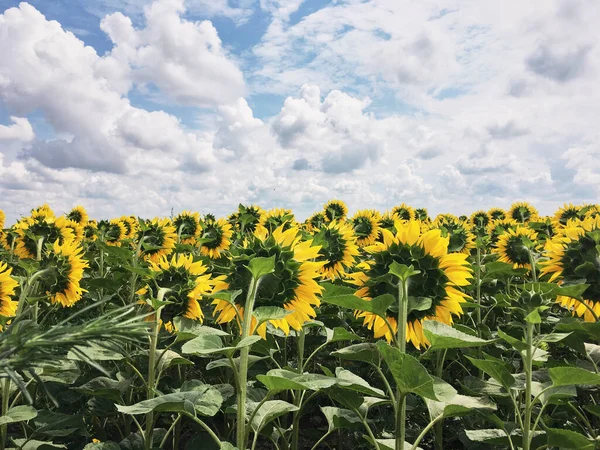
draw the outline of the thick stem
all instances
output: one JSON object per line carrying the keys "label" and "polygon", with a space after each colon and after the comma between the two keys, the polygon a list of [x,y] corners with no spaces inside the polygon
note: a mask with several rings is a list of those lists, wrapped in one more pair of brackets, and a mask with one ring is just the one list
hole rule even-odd
{"label": "thick stem", "polygon": [[[150,344],[148,362],[147,398],[149,400],[154,397],[155,387],[156,363],[156,356],[158,337],[160,326],[160,309],[159,307],[155,314],[155,319],[152,324],[152,331],[150,337]],[[152,447],[154,420],[154,414],[151,410],[146,416],[145,449],[150,450]]]}
{"label": "thick stem", "polygon": [[477,308],[476,312],[477,320],[477,334],[481,339],[481,333],[479,325],[481,324],[481,250],[479,246],[477,246],[477,252],[476,256],[477,260],[477,265],[478,271],[477,269],[476,290],[476,298]]}
{"label": "thick stem", "polygon": [[[398,320],[397,344],[401,353],[406,353],[406,328],[408,312],[408,280],[400,280],[398,286],[398,309],[399,313]],[[396,410],[396,450],[404,450],[404,446],[406,431],[406,395],[398,390],[397,397],[398,404]]]}
{"label": "thick stem", "polygon": [[[246,411],[247,383],[248,367],[250,347],[244,347],[240,353],[240,363],[238,380],[239,384],[237,407],[237,420],[236,439],[238,450],[246,450]],[[244,319],[242,325],[242,339],[249,337],[252,330],[252,326],[253,308],[260,279],[256,280],[252,278],[249,288],[246,301],[244,313]]]}
{"label": "thick stem", "polygon": [[[298,450],[299,436],[300,412],[301,410],[302,396],[300,391],[295,391],[294,405],[299,408],[293,414],[292,439],[292,450]],[[302,328],[299,334],[298,339],[298,366],[297,370],[299,374],[303,374],[305,340],[306,334],[304,328]]]}
{"label": "thick stem", "polygon": [[[440,423],[442,418],[444,418],[442,414],[428,424],[422,431],[415,441],[411,448],[411,450],[416,450],[418,447],[418,445],[426,435],[431,429],[433,427]],[[438,448],[438,445],[436,440],[436,448]]]}
{"label": "thick stem", "polygon": [[[7,413],[9,408],[9,404],[10,388],[11,382],[9,378],[7,378],[3,381],[2,390],[2,416],[5,416]],[[3,424],[0,428],[0,433],[1,437],[0,442],[0,449],[4,450],[8,436],[8,424]]]}
{"label": "thick stem", "polygon": [[[435,423],[434,434],[435,432],[435,450],[443,450],[443,423],[444,425],[443,415],[434,421]],[[443,369],[447,350],[446,349],[443,353],[437,352],[436,377],[442,378],[443,373]],[[416,444],[419,442],[419,438],[413,447],[416,448]]]}
{"label": "thick stem", "polygon": [[531,443],[530,428],[531,430],[532,402],[531,394],[532,392],[532,364],[533,356],[532,352],[533,346],[533,324],[529,322],[526,322],[526,354],[524,364],[526,378],[525,401],[525,414],[523,426],[523,450],[529,450]]}

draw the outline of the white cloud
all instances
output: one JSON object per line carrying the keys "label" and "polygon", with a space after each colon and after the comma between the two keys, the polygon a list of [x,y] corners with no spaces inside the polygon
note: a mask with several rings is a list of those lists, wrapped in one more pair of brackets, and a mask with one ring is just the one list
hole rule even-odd
{"label": "white cloud", "polygon": [[31,125],[27,118],[13,117],[10,118],[13,125],[0,125],[0,141],[7,140],[14,140],[22,142],[28,142],[34,139],[35,134]]}

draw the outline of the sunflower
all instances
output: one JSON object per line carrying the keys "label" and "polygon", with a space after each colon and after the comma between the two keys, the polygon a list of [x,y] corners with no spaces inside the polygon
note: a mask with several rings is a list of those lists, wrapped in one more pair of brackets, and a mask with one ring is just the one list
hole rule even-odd
{"label": "sunflower", "polygon": [[425,208],[416,208],[415,211],[415,219],[420,221],[424,223],[430,222],[431,220],[429,216],[428,210]]}
{"label": "sunflower", "polygon": [[516,229],[508,228],[506,232],[500,235],[493,252],[499,256],[498,260],[507,263],[512,264],[514,268],[526,268],[531,270],[530,257],[530,249],[537,240],[537,233],[529,228],[517,225]]}
{"label": "sunflower", "polygon": [[147,221],[145,230],[140,229],[137,233],[137,237],[138,241],[143,239],[141,254],[142,253],[144,260],[157,263],[162,257],[167,256],[172,253],[176,243],[177,237],[176,229],[168,219],[162,219],[156,218],[151,220]]}
{"label": "sunflower", "polygon": [[592,217],[593,218],[600,216],[600,205],[595,204],[591,204],[584,207],[583,207],[581,212],[584,216],[584,218]]}
{"label": "sunflower", "polygon": [[468,223],[457,218],[449,214],[442,215],[438,215],[431,227],[431,229],[440,229],[442,237],[448,237],[449,240],[448,251],[453,252],[460,252],[468,254],[475,247],[474,240],[475,237]]}
{"label": "sunflower", "polygon": [[18,285],[18,283],[11,275],[13,269],[6,264],[0,261],[0,316],[7,317],[11,317],[15,316],[17,310],[18,302],[12,298],[15,293],[15,289]]}
{"label": "sunflower", "polygon": [[269,232],[273,232],[277,227],[283,226],[283,229],[286,230],[293,226],[295,222],[295,217],[293,213],[290,209],[279,208],[275,208],[270,210],[266,213],[265,226]]}
{"label": "sunflower", "polygon": [[555,228],[558,229],[566,226],[568,221],[572,219],[579,219],[583,218],[583,214],[581,214],[582,208],[571,204],[566,204],[557,210],[552,218],[552,222]]}
{"label": "sunflower", "polygon": [[490,216],[491,221],[498,220],[504,220],[506,217],[506,211],[500,208],[491,208],[488,212],[489,218]]}
{"label": "sunflower", "polygon": [[461,222],[459,218],[456,216],[452,214],[446,213],[442,213],[444,214],[438,214],[432,224],[433,229],[434,228],[440,228],[447,225],[448,224],[457,224]]}
{"label": "sunflower", "polygon": [[321,272],[324,278],[332,280],[343,277],[348,269],[354,264],[355,258],[359,253],[353,228],[350,224],[343,222],[335,221],[330,223],[314,237],[314,243],[321,246],[320,255],[316,261],[324,261],[325,265],[321,268]]}
{"label": "sunflower", "polygon": [[81,288],[80,282],[83,277],[84,269],[89,268],[88,262],[83,259],[83,250],[75,241],[68,241],[61,244],[57,241],[53,245],[47,262],[48,266],[53,267],[55,275],[50,285],[46,287],[46,293],[53,304],[59,304],[63,307],[70,307],[80,300],[85,290]]}
{"label": "sunflower", "polygon": [[396,220],[400,220],[399,216],[394,213],[390,212],[385,212],[381,217],[379,221],[379,227],[381,228],[385,228],[389,230],[393,230],[395,225]]}
{"label": "sunflower", "polygon": [[83,232],[85,240],[92,242],[96,240],[97,238],[98,225],[96,221],[94,220],[89,220],[84,227]]}
{"label": "sunflower", "polygon": [[391,212],[393,213],[391,214],[395,214],[402,220],[413,220],[416,218],[415,215],[415,210],[411,207],[407,205],[403,202],[401,205],[393,207]]}
{"label": "sunflower", "polygon": [[323,211],[324,216],[326,222],[331,222],[335,220],[339,220],[341,221],[345,219],[348,213],[348,209],[345,203],[340,200],[331,200],[325,204]]}
{"label": "sunflower", "polygon": [[6,216],[4,212],[1,209],[0,211],[0,230],[4,228]]}
{"label": "sunflower", "polygon": [[537,233],[537,239],[538,247],[543,247],[544,243],[550,239],[555,235],[557,228],[553,219],[549,217],[545,217],[543,218],[539,218],[536,222],[528,222],[527,227],[533,230]]}
{"label": "sunflower", "polygon": [[211,223],[216,221],[216,218],[213,214],[209,213],[208,213],[204,215],[204,217],[203,222],[207,223]]}
{"label": "sunflower", "polygon": [[199,241],[201,246],[201,254],[212,259],[218,259],[222,253],[228,250],[231,244],[230,240],[233,234],[231,225],[223,219],[211,222],[205,222],[203,233]]}
{"label": "sunflower", "polygon": [[[415,298],[428,298],[432,300],[431,306],[424,311],[410,310],[407,320],[407,339],[417,348],[430,344],[423,333],[423,321],[433,319],[451,325],[453,321],[453,315],[461,315],[463,311],[461,305],[469,295],[460,291],[460,287],[468,285],[472,271],[469,267],[466,254],[448,252],[449,239],[442,236],[440,230],[421,231],[421,222],[412,220],[396,223],[396,234],[383,229],[384,242],[365,248],[374,258],[369,268],[349,275],[349,282],[358,287],[355,295],[368,300],[387,293],[397,296],[397,285],[388,277],[390,266],[393,262],[413,267],[421,272],[411,277],[408,285],[409,296]],[[393,304],[386,314],[392,329],[388,328],[383,318],[368,312],[358,311],[356,316],[364,319],[364,325],[373,331],[375,338],[384,337],[390,342],[397,331],[397,310]]]}
{"label": "sunflower", "polygon": [[522,224],[526,223],[530,221],[535,221],[538,217],[538,211],[534,206],[527,202],[517,202],[512,204],[508,212],[508,217]]}
{"label": "sunflower", "polygon": [[84,226],[73,220],[67,218],[65,221],[65,226],[71,230],[73,235],[73,238],[76,242],[81,243],[83,239],[84,235]]}
{"label": "sunflower", "polygon": [[326,222],[325,214],[322,212],[316,212],[307,219],[304,224],[307,231],[312,232],[320,230],[324,226]]}
{"label": "sunflower", "polygon": [[106,220],[101,220],[97,226],[99,231],[103,237],[106,244],[110,246],[116,246],[120,247],[127,234],[127,231],[122,221],[118,219],[111,219],[110,221]]}
{"label": "sunflower", "polygon": [[163,256],[154,261],[150,261],[149,268],[152,273],[147,280],[147,284],[137,292],[143,300],[149,296],[156,298],[158,294],[158,288],[164,288],[169,289],[163,300],[168,302],[161,311],[161,319],[170,332],[173,328],[172,321],[174,317],[181,316],[202,322],[204,317],[200,302],[203,296],[214,291],[215,281],[207,271],[207,267],[200,261],[194,261],[192,255],[176,254],[169,259]]}
{"label": "sunflower", "polygon": [[134,239],[137,233],[139,227],[138,220],[133,216],[122,216],[119,220],[125,228],[125,233],[122,239]]}
{"label": "sunflower", "polygon": [[372,211],[368,210],[362,210],[357,212],[349,221],[353,229],[357,244],[361,247],[374,244],[379,234],[379,225],[378,214],[376,214]]}
{"label": "sunflower", "polygon": [[82,226],[85,226],[89,219],[87,212],[83,206],[74,206],[70,212],[66,214],[66,218],[69,219]]}
{"label": "sunflower", "polygon": [[469,222],[472,226],[477,229],[487,229],[488,226],[491,220],[488,212],[481,210],[479,210],[471,214]]}
{"label": "sunflower", "polygon": [[240,232],[243,234],[251,234],[258,231],[260,233],[265,231],[264,225],[266,220],[266,214],[264,210],[258,206],[254,205],[246,206],[240,204],[238,208],[238,212],[230,215],[229,220],[235,230]]}
{"label": "sunflower", "polygon": [[197,212],[183,211],[174,218],[173,223],[178,235],[180,243],[194,245],[201,232],[200,217]]}
{"label": "sunflower", "polygon": [[53,243],[58,242],[62,244],[74,239],[73,231],[67,225],[67,221],[64,216],[57,218],[50,216],[39,215],[35,218],[25,218],[19,221],[15,226],[15,230],[17,234],[16,240],[15,253],[19,258],[26,259],[36,259],[38,250],[38,244],[42,239],[42,243]]}
{"label": "sunflower", "polygon": [[488,227],[487,232],[490,237],[490,242],[495,245],[498,241],[499,237],[505,233],[510,229],[515,230],[519,226],[518,222],[512,219],[499,219],[495,220],[492,220]]}
{"label": "sunflower", "polygon": [[55,214],[48,204],[44,204],[40,206],[31,210],[31,218],[35,219],[40,218],[54,218]]}
{"label": "sunflower", "polygon": [[[218,323],[226,323],[244,315],[244,310],[251,274],[247,267],[248,261],[254,257],[275,257],[275,271],[263,277],[256,295],[255,307],[268,306],[282,307],[291,313],[281,319],[268,321],[275,327],[282,330],[287,336],[291,328],[297,331],[301,329],[303,324],[316,316],[314,307],[320,305],[319,295],[323,289],[317,282],[321,275],[320,271],[327,261],[311,261],[319,256],[320,246],[314,246],[312,240],[300,241],[300,230],[295,226],[283,232],[283,227],[279,227],[270,235],[266,233],[249,236],[243,247],[236,248],[231,262],[232,266],[227,272],[225,278],[216,288],[243,291],[236,299],[236,305],[220,300],[214,300],[214,314]],[[267,322],[258,327],[253,322],[252,329],[265,339]]]}
{"label": "sunflower", "polygon": [[550,283],[558,279],[558,283],[583,281],[590,286],[585,290],[583,302],[569,297],[558,296],[557,301],[563,306],[573,311],[573,314],[582,317],[588,322],[595,321],[595,317],[589,309],[593,310],[596,315],[600,315],[600,268],[598,264],[600,260],[600,217],[591,217],[580,221],[569,222],[568,226],[560,230],[554,238],[547,242],[545,250],[549,260],[542,263],[543,267],[541,275],[550,274]]}

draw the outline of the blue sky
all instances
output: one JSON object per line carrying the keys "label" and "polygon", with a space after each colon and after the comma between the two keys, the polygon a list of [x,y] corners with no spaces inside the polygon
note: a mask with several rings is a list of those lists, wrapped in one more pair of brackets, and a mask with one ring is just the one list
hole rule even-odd
{"label": "blue sky", "polygon": [[184,209],[227,215],[239,202],[291,208],[303,218],[331,198],[345,199],[352,211],[363,208],[386,209],[403,202],[438,212],[468,213],[478,208],[507,207],[514,201],[530,200],[546,215],[564,203],[595,202],[600,192],[600,135],[595,124],[585,118],[600,114],[600,95],[596,87],[600,66],[600,49],[595,25],[600,17],[600,4],[592,0],[545,0],[494,2],[407,0],[32,0],[27,3],[0,0],[0,187],[1,207],[13,220],[41,201],[48,201],[59,211],[81,203],[97,218],[132,213],[150,217]]}

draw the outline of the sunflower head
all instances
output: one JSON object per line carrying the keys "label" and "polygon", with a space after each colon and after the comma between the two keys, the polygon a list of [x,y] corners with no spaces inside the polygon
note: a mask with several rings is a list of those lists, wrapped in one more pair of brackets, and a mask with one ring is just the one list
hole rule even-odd
{"label": "sunflower head", "polygon": [[486,230],[490,222],[490,216],[487,211],[479,210],[471,214],[469,221],[473,228]]}
{"label": "sunflower head", "polygon": [[359,254],[359,252],[353,228],[350,224],[343,222],[335,221],[330,223],[318,233],[314,237],[314,243],[321,247],[320,254],[316,261],[324,262],[321,272],[324,278],[332,280],[339,278],[343,278],[347,270],[353,266],[355,259]]}
{"label": "sunflower head", "polygon": [[517,202],[512,205],[507,214],[509,218],[514,220],[522,224],[524,224],[528,222],[537,220],[538,216],[538,211],[534,206],[527,202]]}
{"label": "sunflower head", "polygon": [[85,240],[91,242],[95,241],[97,239],[98,229],[98,223],[94,220],[89,220],[84,227],[83,231]]}
{"label": "sunflower head", "polygon": [[528,222],[527,227],[533,230],[537,233],[537,239],[539,247],[543,247],[543,244],[554,236],[556,232],[556,226],[554,220],[549,217],[540,218],[535,222]]}
{"label": "sunflower head", "polygon": [[70,212],[66,214],[66,218],[73,221],[81,226],[85,226],[89,219],[87,212],[83,206],[74,206]]}
{"label": "sunflower head", "polygon": [[6,216],[4,212],[1,209],[0,211],[0,230],[4,228]]}
{"label": "sunflower head", "polygon": [[537,233],[531,229],[523,226],[517,226],[516,229],[510,228],[504,233],[500,235],[496,244],[494,251],[498,256],[499,261],[512,264],[514,268],[524,268],[531,269],[530,258],[530,251],[534,248],[537,238]]}
{"label": "sunflower head", "polygon": [[[431,299],[431,305],[424,311],[413,310],[409,312],[407,323],[407,339],[417,348],[428,345],[422,326],[423,321],[433,319],[449,324],[453,323],[453,315],[462,315],[462,304],[468,296],[460,291],[460,287],[468,285],[471,273],[466,254],[448,252],[448,239],[442,236],[440,230],[434,229],[423,233],[420,221],[405,221],[396,223],[396,234],[383,229],[384,242],[366,248],[373,260],[368,269],[350,274],[348,281],[358,287],[356,295],[368,300],[386,294],[397,296],[398,287],[396,278],[390,274],[390,267],[394,262],[412,267],[421,272],[410,278],[408,286],[409,296],[418,299]],[[384,337],[390,341],[397,330],[398,311],[396,305],[391,305],[387,312],[388,327],[384,319],[369,312],[357,312],[357,316],[363,318],[366,326],[374,331],[375,338]]]}
{"label": "sunflower head", "polygon": [[368,210],[362,210],[357,212],[349,221],[353,229],[357,244],[361,247],[374,244],[379,235],[379,216],[372,211]]}
{"label": "sunflower head", "polygon": [[325,205],[323,211],[324,216],[326,222],[330,222],[336,220],[340,221],[345,219],[348,213],[348,209],[345,203],[340,200],[329,200]]}
{"label": "sunflower head", "polygon": [[397,221],[401,219],[395,214],[391,212],[387,212],[383,214],[379,220],[379,224],[380,228],[384,228],[389,230],[393,230],[395,225],[396,220]]}
{"label": "sunflower head", "polygon": [[11,276],[12,272],[12,268],[7,266],[7,264],[0,261],[0,316],[7,318],[14,317],[16,313],[18,302],[14,299],[16,286],[18,286],[18,282]]}
{"label": "sunflower head", "polygon": [[396,215],[402,220],[413,220],[417,217],[415,215],[415,211],[411,206],[404,204],[406,203],[401,203],[403,204],[393,207],[391,212]]}
{"label": "sunflower head", "polygon": [[555,228],[558,229],[566,226],[568,221],[574,219],[581,219],[586,215],[582,211],[581,207],[570,204],[565,204],[564,206],[558,209],[555,213],[553,217],[553,223]]}
{"label": "sunflower head", "polygon": [[585,321],[595,321],[590,309],[600,316],[600,217],[590,217],[580,221],[570,221],[568,225],[559,230],[553,238],[546,243],[546,253],[549,259],[542,263],[544,267],[541,272],[542,275],[550,275],[550,282],[557,280],[561,283],[577,283],[584,282],[589,285],[583,295],[583,302],[568,297],[560,296],[556,300],[564,306],[572,310],[574,314],[584,317]]}
{"label": "sunflower head", "polygon": [[122,216],[119,220],[124,227],[125,231],[124,239],[133,239],[136,235],[139,228],[139,223],[137,219],[133,216]]}
{"label": "sunflower head", "polygon": [[216,221],[205,222],[202,232],[202,236],[198,241],[201,247],[201,254],[207,256],[212,259],[218,259],[222,253],[227,251],[231,244],[231,238],[233,234],[232,226],[224,219],[220,219]]}
{"label": "sunflower head", "polygon": [[244,234],[251,234],[257,231],[262,232],[265,230],[264,226],[266,219],[266,214],[264,210],[258,206],[254,205],[247,206],[240,204],[237,212],[230,215],[229,220],[235,231]]}
{"label": "sunflower head", "polygon": [[197,239],[201,233],[200,217],[197,212],[183,211],[174,218],[173,223],[180,241],[183,244],[188,244],[192,245],[195,244]]}
{"label": "sunflower head", "polygon": [[266,213],[265,226],[270,233],[282,225],[284,230],[286,230],[293,226],[295,222],[295,217],[293,213],[290,209],[279,208],[275,208],[270,210]]}
{"label": "sunflower head", "polygon": [[459,252],[469,254],[471,250],[475,247],[474,241],[475,237],[470,226],[465,222],[446,214],[445,216],[436,218],[436,220],[431,227],[433,229],[439,229],[443,237],[447,237],[449,241],[448,247],[448,251],[453,252]]}
{"label": "sunflower head", "polygon": [[431,219],[429,216],[428,210],[425,208],[416,208],[415,211],[415,219],[420,221],[424,223],[427,223],[431,221]]}
{"label": "sunflower head", "polygon": [[170,257],[162,256],[155,261],[150,261],[149,266],[151,273],[146,280],[146,285],[137,291],[143,301],[149,298],[158,298],[158,288],[169,289],[163,299],[166,303],[161,310],[161,319],[165,324],[167,329],[172,328],[172,321],[174,317],[181,316],[202,322],[204,317],[200,302],[204,296],[212,292],[215,286],[215,281],[207,271],[207,267],[200,261],[194,261],[192,255],[176,254]]}
{"label": "sunflower head", "polygon": [[316,212],[307,219],[304,224],[307,231],[312,232],[320,230],[324,226],[326,222],[326,218],[324,212]]}
{"label": "sunflower head", "polygon": [[74,221],[75,220],[67,219],[65,221],[65,226],[71,230],[73,235],[73,239],[78,243],[81,243],[83,239],[84,235],[84,226],[79,223]]}
{"label": "sunflower head", "polygon": [[500,219],[496,220],[492,220],[487,229],[488,235],[492,244],[497,244],[499,237],[505,233],[510,229],[515,230],[519,226],[518,222],[512,219]]}
{"label": "sunflower head", "polygon": [[63,215],[57,218],[48,216],[38,216],[35,218],[25,218],[21,220],[16,224],[15,229],[17,234],[15,250],[15,254],[21,258],[36,258],[38,253],[38,244],[42,243],[41,249],[43,254],[44,244],[50,244],[57,242],[60,244],[74,240],[74,235],[72,229],[67,226],[67,220]]}
{"label": "sunflower head", "polygon": [[499,220],[504,220],[506,217],[506,213],[503,209],[499,208],[491,208],[488,212],[489,218],[490,216],[490,221]]}
{"label": "sunflower head", "polygon": [[154,262],[159,261],[162,257],[167,256],[173,252],[177,238],[177,234],[175,228],[168,219],[162,219],[156,218],[146,222],[144,229],[137,230],[137,241],[143,240],[141,250],[144,260]]}
{"label": "sunflower head", "polygon": [[35,219],[39,218],[43,219],[44,218],[54,218],[55,214],[48,204],[44,204],[31,210],[31,218]]}
{"label": "sunflower head", "polygon": [[47,258],[44,262],[45,266],[53,269],[51,275],[44,277],[44,281],[46,293],[53,304],[58,304],[64,307],[71,307],[80,300],[84,291],[80,286],[80,282],[83,277],[84,270],[90,267],[88,263],[83,257],[83,251],[79,244],[73,241],[70,241],[60,244],[57,240],[52,246]]}
{"label": "sunflower head", "polygon": [[113,246],[122,246],[122,241],[126,238],[127,232],[125,226],[121,220],[117,219],[112,219],[110,220],[102,220],[97,224],[98,231],[103,238],[104,242],[108,245]]}
{"label": "sunflower head", "polygon": [[[275,271],[262,278],[256,296],[255,307],[272,306],[283,308],[291,312],[282,319],[268,321],[274,326],[287,334],[291,328],[298,331],[303,324],[316,316],[314,308],[320,304],[318,296],[322,290],[316,279],[320,278],[320,270],[326,262],[311,261],[319,256],[320,246],[314,246],[312,240],[301,241],[301,232],[296,226],[284,231],[281,226],[271,234],[265,233],[248,236],[243,246],[232,249],[231,267],[225,273],[225,279],[220,287],[234,291],[239,289],[243,292],[235,299],[235,306],[223,300],[214,300],[217,323],[229,322],[243,315],[251,274],[247,267],[250,260],[256,257],[275,258]],[[256,331],[265,338],[267,324],[263,323]],[[252,328],[257,324],[253,323]]]}

